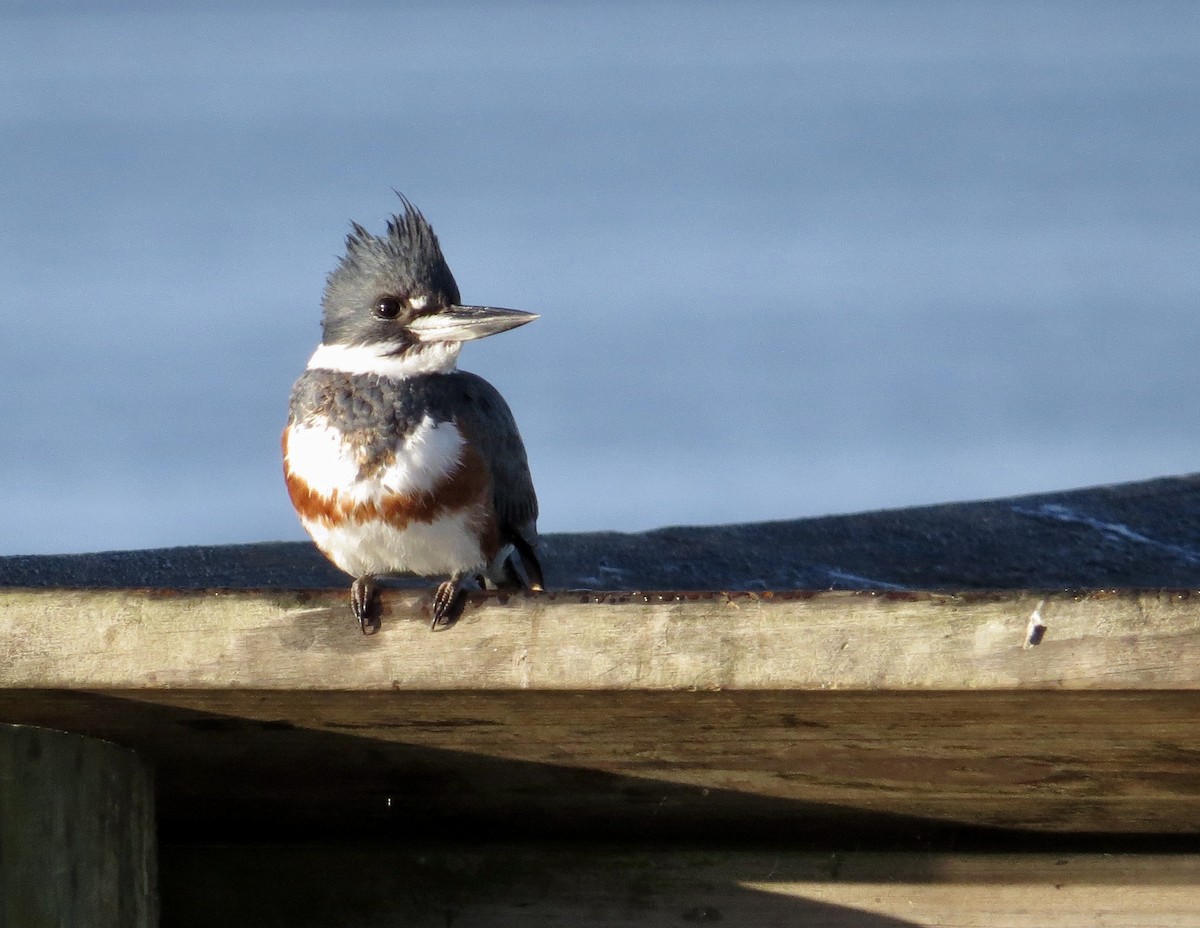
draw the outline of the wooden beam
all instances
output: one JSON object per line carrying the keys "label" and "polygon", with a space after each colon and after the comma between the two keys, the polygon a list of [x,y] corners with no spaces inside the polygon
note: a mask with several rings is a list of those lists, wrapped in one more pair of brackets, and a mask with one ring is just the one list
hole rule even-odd
{"label": "wooden beam", "polygon": [[805,854],[782,850],[758,851],[502,846],[450,849],[440,846],[409,848],[392,846],[167,848],[164,858],[164,906],[171,928],[244,928],[276,923],[296,928],[345,923],[352,912],[355,924],[402,924],[412,926],[535,926],[576,924],[652,928],[700,924],[760,926],[802,925],[820,928],[1037,928],[1193,928],[1200,908],[1200,857],[1195,855],[901,854]]}
{"label": "wooden beam", "polygon": [[[864,833],[993,827],[1059,832],[1185,833],[1200,830],[1200,677],[1200,599],[1186,592],[927,594],[562,593],[535,597],[475,596],[454,628],[431,634],[424,594],[388,592],[380,634],[364,638],[347,612],[345,592],[0,591],[0,720],[50,725],[110,738],[139,749],[159,765],[164,822],[197,829],[213,822],[260,822],[265,833],[287,821],[328,829],[346,824],[436,829],[446,821],[557,832],[612,828],[640,833],[739,828],[834,834],[851,822]],[[1045,626],[1039,644],[1029,643],[1035,613]]]}
{"label": "wooden beam", "polygon": [[[428,595],[396,590],[385,595],[382,632],[362,637],[348,615],[345,591],[202,591],[0,590],[0,687],[118,689],[451,690],[803,690],[912,691],[1074,689],[1190,690],[1200,688],[1200,596],[1187,591],[939,594],[834,592],[816,593],[561,593],[537,596],[474,595],[454,628],[437,634],[428,630]],[[1037,646],[1030,646],[1031,626],[1042,623]]]}

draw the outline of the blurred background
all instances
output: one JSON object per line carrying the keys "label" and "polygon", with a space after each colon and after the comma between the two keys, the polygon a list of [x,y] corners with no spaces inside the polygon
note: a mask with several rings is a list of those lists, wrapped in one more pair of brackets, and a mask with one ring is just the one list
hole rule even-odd
{"label": "blurred background", "polygon": [[1195,3],[914,2],[374,4],[9,2],[0,7],[0,553],[60,552],[304,538],[282,488],[278,441],[290,387],[319,338],[319,297],[352,218],[379,232],[403,191],[432,221],[465,299],[540,312],[536,324],[466,347],[461,364],[495,382],[513,407],[527,443],[548,532],[775,519],[1052,490],[1200,470],[1196,317],[1200,283],[1200,13]]}

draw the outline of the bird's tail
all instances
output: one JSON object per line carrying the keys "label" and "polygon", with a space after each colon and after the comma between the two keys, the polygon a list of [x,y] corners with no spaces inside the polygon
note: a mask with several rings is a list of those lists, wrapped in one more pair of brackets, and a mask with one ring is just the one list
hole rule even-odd
{"label": "bird's tail", "polygon": [[522,586],[529,591],[538,592],[544,592],[545,588],[544,574],[539,560],[533,546],[519,531],[513,531],[507,540],[511,543],[520,559],[523,570],[523,577]]}

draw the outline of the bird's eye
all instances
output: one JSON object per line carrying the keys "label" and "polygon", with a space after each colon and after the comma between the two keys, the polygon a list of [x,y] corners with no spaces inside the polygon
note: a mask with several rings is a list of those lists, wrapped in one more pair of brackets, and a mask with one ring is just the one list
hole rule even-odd
{"label": "bird's eye", "polygon": [[399,316],[402,310],[402,303],[397,297],[391,296],[383,296],[377,302],[375,308],[375,313],[379,318],[386,319],[394,319]]}

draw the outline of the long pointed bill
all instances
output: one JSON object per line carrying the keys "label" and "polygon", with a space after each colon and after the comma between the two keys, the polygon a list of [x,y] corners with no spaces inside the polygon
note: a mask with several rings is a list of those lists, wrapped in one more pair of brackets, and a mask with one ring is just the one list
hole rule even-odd
{"label": "long pointed bill", "polygon": [[423,342],[459,342],[481,338],[511,329],[537,319],[539,315],[518,310],[478,306],[459,306],[455,305],[430,315],[419,316],[409,323],[407,328]]}

